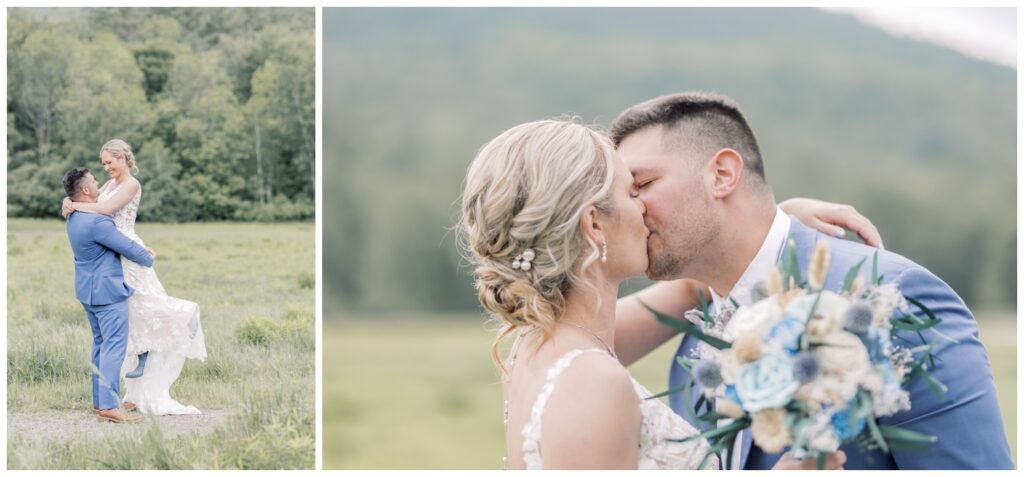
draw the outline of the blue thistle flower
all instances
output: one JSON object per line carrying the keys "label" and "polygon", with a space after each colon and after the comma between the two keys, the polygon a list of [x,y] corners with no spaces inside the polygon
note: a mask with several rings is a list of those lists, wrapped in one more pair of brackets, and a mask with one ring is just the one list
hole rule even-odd
{"label": "blue thistle flower", "polygon": [[812,352],[806,351],[796,355],[793,360],[793,376],[801,383],[806,383],[812,381],[819,374],[821,366],[820,361],[816,355]]}
{"label": "blue thistle flower", "polygon": [[872,308],[867,302],[861,301],[857,301],[850,305],[843,315],[843,319],[844,329],[855,334],[863,334],[868,332],[873,322],[873,312]]}
{"label": "blue thistle flower", "polygon": [[750,300],[755,303],[764,299],[770,296],[766,282],[763,280],[756,283],[750,290]]}
{"label": "blue thistle flower", "polygon": [[724,382],[721,374],[721,366],[718,362],[712,361],[706,361],[702,360],[695,365],[693,373],[698,384],[706,389],[715,389]]}

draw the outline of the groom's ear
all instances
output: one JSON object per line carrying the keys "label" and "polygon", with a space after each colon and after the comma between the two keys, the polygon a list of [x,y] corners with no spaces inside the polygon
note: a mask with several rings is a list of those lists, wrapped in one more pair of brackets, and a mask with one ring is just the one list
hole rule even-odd
{"label": "groom's ear", "polygon": [[721,199],[730,195],[739,187],[743,172],[744,166],[742,156],[736,151],[732,149],[726,148],[718,151],[708,165],[710,171],[712,175],[712,179],[711,190],[714,199]]}

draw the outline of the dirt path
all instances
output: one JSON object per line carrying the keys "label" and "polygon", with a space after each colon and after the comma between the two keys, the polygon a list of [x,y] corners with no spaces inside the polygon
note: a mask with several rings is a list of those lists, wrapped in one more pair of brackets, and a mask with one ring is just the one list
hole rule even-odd
{"label": "dirt path", "polygon": [[74,437],[100,438],[120,434],[133,430],[143,431],[149,427],[149,423],[156,419],[165,434],[169,435],[190,434],[205,434],[221,423],[231,414],[228,409],[204,409],[202,415],[161,416],[147,417],[139,424],[117,424],[106,422],[99,422],[97,418],[87,411],[52,411],[28,413],[24,412],[11,412],[7,413],[8,439],[21,438],[31,440],[61,441]]}

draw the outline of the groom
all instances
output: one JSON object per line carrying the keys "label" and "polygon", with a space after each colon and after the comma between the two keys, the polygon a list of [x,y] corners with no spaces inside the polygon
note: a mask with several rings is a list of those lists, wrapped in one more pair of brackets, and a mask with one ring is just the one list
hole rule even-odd
{"label": "groom", "polygon": [[[726,97],[709,93],[691,92],[659,97],[627,109],[612,124],[610,135],[619,153],[630,168],[646,210],[645,223],[651,232],[648,242],[649,265],[647,275],[662,282],[619,301],[615,344],[626,365],[676,334],[639,305],[637,296],[654,308],[679,312],[680,298],[689,277],[710,286],[713,306],[720,311],[735,301],[745,306],[755,301],[753,290],[780,258],[788,237],[794,241],[803,270],[817,241],[827,241],[832,258],[825,289],[837,291],[846,272],[864,257],[869,265],[876,248],[824,235],[785,214],[777,207],[754,134],[735,102]],[[925,304],[943,321],[936,330],[956,341],[936,340],[934,377],[949,387],[944,400],[937,399],[922,378],[907,383],[913,409],[880,419],[882,423],[938,437],[937,442],[926,450],[861,451],[854,445],[843,446],[847,469],[1013,469],[987,354],[978,337],[978,328],[970,311],[952,289],[928,270],[895,253],[878,251],[878,272],[888,281],[897,283],[902,293]],[[752,443],[748,429],[738,438],[729,469],[769,469],[781,455],[766,453]],[[682,367],[672,364],[669,387],[677,387],[692,378]],[[685,336],[676,354],[689,357],[698,340]],[[686,418],[682,395],[670,397],[671,408]],[[902,335],[915,346],[922,343],[915,334]]]}
{"label": "groom", "polygon": [[[128,311],[127,298],[135,291],[125,284],[120,259],[121,255],[146,267],[153,266],[152,253],[117,231],[113,220],[108,216],[75,211],[67,219],[67,233],[74,253],[76,297],[83,305],[93,333],[92,364],[92,395],[94,411],[103,420],[120,423],[141,420],[138,414],[130,413],[120,405],[120,372],[125,356],[128,333]],[[67,196],[78,202],[96,202],[99,195],[97,182],[87,168],[74,168],[63,177],[63,185]]]}

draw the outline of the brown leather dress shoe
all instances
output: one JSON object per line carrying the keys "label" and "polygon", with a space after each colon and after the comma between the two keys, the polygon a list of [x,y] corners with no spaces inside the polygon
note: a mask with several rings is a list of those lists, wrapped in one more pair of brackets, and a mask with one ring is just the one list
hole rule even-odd
{"label": "brown leather dress shoe", "polygon": [[141,421],[142,415],[130,413],[123,408],[119,408],[100,410],[98,411],[97,416],[100,421],[104,421],[118,423],[127,423]]}
{"label": "brown leather dress shoe", "polygon": [[[133,403],[125,401],[123,405],[124,410],[131,412],[137,412],[137,406]],[[100,410],[99,408],[94,406],[92,409],[92,414],[99,414]]]}

